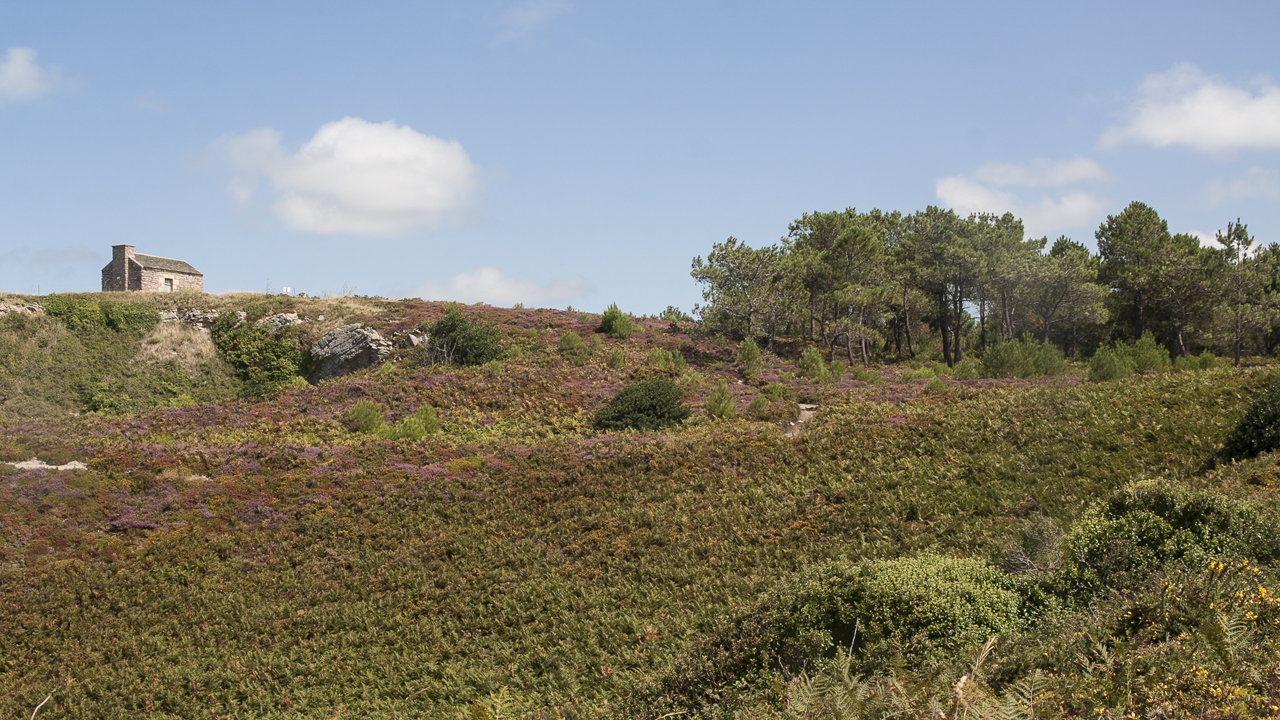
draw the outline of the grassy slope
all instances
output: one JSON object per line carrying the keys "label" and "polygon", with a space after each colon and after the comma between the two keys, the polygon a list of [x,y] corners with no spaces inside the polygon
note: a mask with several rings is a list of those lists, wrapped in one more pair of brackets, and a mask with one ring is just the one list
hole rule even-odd
{"label": "grassy slope", "polygon": [[[34,449],[62,448],[90,461],[89,472],[22,473],[0,480],[0,514],[5,530],[0,579],[0,715],[17,716],[57,689],[40,717],[236,716],[442,713],[506,686],[529,703],[584,708],[614,699],[675,658],[693,637],[803,566],[822,559],[894,556],[924,550],[995,556],[1030,513],[1068,521],[1109,490],[1144,475],[1190,476],[1271,369],[1221,370],[1093,386],[1071,379],[1039,384],[953,383],[945,397],[918,398],[919,385],[798,386],[801,395],[825,401],[818,415],[795,440],[763,423],[694,421],[678,432],[598,437],[589,430],[590,411],[623,384],[649,346],[677,347],[680,339],[653,331],[625,342],[609,341],[582,367],[566,363],[549,350],[563,331],[588,332],[593,320],[553,311],[478,311],[506,321],[520,355],[500,369],[384,371],[364,374],[267,402],[161,410],[137,416],[32,422],[9,427],[1,442],[12,460]],[[439,409],[444,433],[419,445],[351,435],[337,420],[360,398],[381,401],[397,419],[427,401]],[[705,348],[683,381],[696,403],[717,376],[733,377],[714,357],[729,358],[729,348]],[[434,306],[396,307],[393,327],[431,318]],[[630,367],[604,368],[603,353],[616,346],[629,352]],[[744,406],[751,386],[733,386]]]}

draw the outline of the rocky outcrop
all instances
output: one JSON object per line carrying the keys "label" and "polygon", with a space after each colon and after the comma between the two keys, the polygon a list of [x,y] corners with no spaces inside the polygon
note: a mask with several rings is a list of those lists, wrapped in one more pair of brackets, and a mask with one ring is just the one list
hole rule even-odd
{"label": "rocky outcrop", "polygon": [[311,355],[319,366],[312,379],[317,382],[334,378],[380,363],[393,349],[393,344],[371,328],[356,323],[342,326],[324,335],[311,349]]}
{"label": "rocky outcrop", "polygon": [[299,318],[298,313],[279,313],[264,317],[257,321],[256,325],[261,326],[265,326],[270,333],[274,335],[284,328],[295,325],[301,324],[303,320]]}
{"label": "rocky outcrop", "polygon": [[[181,308],[172,310],[165,310],[160,312],[160,322],[165,323],[182,323],[199,330],[210,331],[220,312],[213,310],[204,310],[192,308]],[[242,321],[245,314],[241,312],[237,314]]]}
{"label": "rocky outcrop", "polygon": [[12,314],[37,315],[44,314],[44,310],[42,306],[36,303],[30,303],[23,305],[0,303],[0,316]]}

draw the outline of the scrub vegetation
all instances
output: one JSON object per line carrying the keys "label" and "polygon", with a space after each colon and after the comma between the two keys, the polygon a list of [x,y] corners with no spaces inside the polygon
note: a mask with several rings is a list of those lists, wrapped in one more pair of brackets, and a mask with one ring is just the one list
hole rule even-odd
{"label": "scrub vegetation", "polygon": [[[213,335],[157,321],[174,299],[145,295],[36,298],[49,312],[0,318],[0,714],[25,718],[50,693],[38,717],[848,718],[1273,717],[1280,706],[1280,462],[1275,455],[1280,367],[1263,355],[1218,363],[1213,352],[1234,355],[1237,336],[1212,330],[1233,315],[1184,328],[1185,356],[1162,311],[1142,309],[1144,329],[1074,335],[1019,332],[982,341],[968,315],[945,320],[916,305],[895,347],[892,308],[821,334],[824,307],[853,307],[846,292],[781,312],[760,305],[740,316],[716,297],[693,318],[672,307],[658,317],[444,303],[251,295],[181,297],[178,305],[222,312]],[[307,350],[327,329],[359,321],[403,342],[381,365],[313,386]],[[259,331],[256,319],[287,310],[305,321],[282,332]],[[1239,345],[1263,354],[1267,341],[1255,323]]]}

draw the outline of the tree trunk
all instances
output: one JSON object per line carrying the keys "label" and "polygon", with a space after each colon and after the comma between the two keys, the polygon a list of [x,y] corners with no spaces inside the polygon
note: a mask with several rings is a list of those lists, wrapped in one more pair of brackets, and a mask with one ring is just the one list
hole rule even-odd
{"label": "tree trunk", "polygon": [[939,324],[942,343],[943,356],[945,364],[949,367],[953,366],[952,357],[950,347],[950,338],[948,332],[948,323],[950,310],[947,306],[945,289],[939,296]]}

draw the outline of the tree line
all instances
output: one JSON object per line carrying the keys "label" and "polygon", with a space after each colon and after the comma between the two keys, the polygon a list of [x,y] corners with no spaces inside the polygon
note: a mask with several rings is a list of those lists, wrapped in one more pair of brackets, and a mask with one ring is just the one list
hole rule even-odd
{"label": "tree line", "polygon": [[802,215],[777,244],[755,249],[732,237],[693,260],[691,274],[701,286],[704,302],[693,310],[706,329],[739,338],[755,337],[771,348],[778,337],[818,342],[853,362],[932,355],[953,366],[970,353],[1029,334],[1075,358],[1108,343],[1134,341],[1149,333],[1174,355],[1186,357],[1205,349],[1232,356],[1272,354],[1280,343],[1280,246],[1259,246],[1238,219],[1216,234],[1216,246],[1206,247],[1188,233],[1171,234],[1165,221],[1149,206],[1135,201],[1117,215],[1108,216],[1095,233],[1097,253],[1063,235],[1056,240],[1026,238],[1022,222],[1009,213],[960,215],[932,206],[914,213],[846,210]]}

